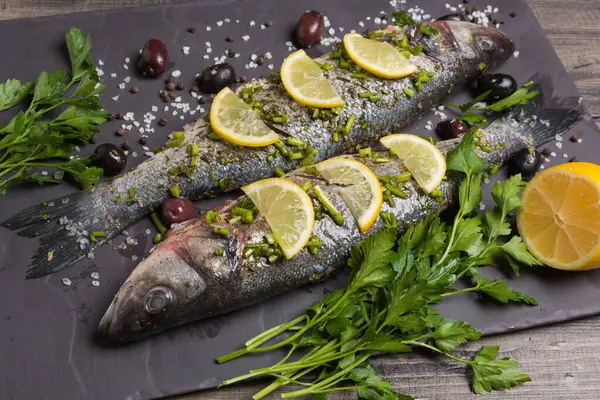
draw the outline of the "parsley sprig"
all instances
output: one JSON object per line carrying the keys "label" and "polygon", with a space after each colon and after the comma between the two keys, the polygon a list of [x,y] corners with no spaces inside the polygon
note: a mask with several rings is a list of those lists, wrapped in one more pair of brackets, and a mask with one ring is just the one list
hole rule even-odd
{"label": "parsley sprig", "polygon": [[[21,111],[7,124],[0,127],[0,195],[5,194],[10,184],[21,181],[35,181],[41,184],[48,182],[61,182],[60,175],[50,176],[34,172],[35,167],[55,168],[67,173],[85,189],[94,185],[102,174],[102,169],[90,166],[91,158],[70,157],[76,143],[90,142],[98,130],[98,125],[108,120],[108,114],[101,106],[97,95],[105,91],[105,86],[100,85],[96,69],[91,57],[91,36],[84,37],[79,28],[73,27],[67,33],[65,38],[71,64],[70,78],[65,71],[43,72],[39,75],[36,82],[23,83],[18,80],[12,79],[0,85],[0,111],[10,108],[31,97],[29,105],[25,111]],[[47,114],[52,111],[60,111],[59,115],[53,119],[49,119]]]}
{"label": "parsley sprig", "polygon": [[534,82],[528,82],[521,88],[511,95],[494,103],[488,104],[484,106],[475,106],[478,104],[485,101],[491,92],[491,90],[486,91],[465,104],[457,105],[449,102],[443,103],[459,111],[462,115],[457,118],[458,122],[470,124],[476,126],[485,127],[487,123],[485,116],[481,114],[475,113],[472,111],[484,111],[503,112],[517,106],[526,104],[532,99],[538,95],[539,91],[528,89]]}
{"label": "parsley sprig", "polygon": [[[391,215],[383,215],[387,228],[369,237],[351,249],[348,263],[352,270],[348,285],[329,294],[292,321],[274,327],[247,341],[243,348],[216,359],[221,363],[249,354],[288,348],[287,356],[273,366],[251,370],[248,374],[225,381],[220,385],[228,385],[248,378],[266,375],[276,378],[272,383],[254,395],[254,399],[261,399],[283,385],[298,384],[302,389],[282,394],[283,399],[311,395],[324,399],[327,393],[342,390],[355,390],[361,399],[412,399],[391,389],[390,383],[381,378],[367,362],[376,353],[405,353],[420,348],[435,352],[468,366],[472,373],[472,390],[477,393],[506,388],[528,381],[530,377],[518,370],[516,361],[498,357],[498,347],[483,346],[471,361],[451,354],[458,346],[481,337],[482,333],[466,322],[456,321],[444,317],[433,307],[445,297],[470,292],[504,303],[536,304],[535,299],[514,290],[504,281],[487,279],[479,272],[482,266],[510,264],[518,274],[519,264],[533,265],[540,264],[526,249],[519,236],[512,236],[507,217],[516,208],[523,205],[518,195],[524,185],[519,175],[495,185],[491,193],[497,206],[483,215],[478,214],[482,194],[481,187],[482,173],[489,166],[476,154],[473,133],[468,133],[454,151],[449,154],[447,166],[453,175],[463,178],[459,188],[459,207],[452,223],[447,224],[434,214],[410,228],[399,239]],[[461,276],[473,284],[465,289],[455,289],[454,285]],[[302,349],[304,354],[293,362],[290,357]],[[309,382],[299,380],[310,373],[314,376]],[[273,343],[279,335],[286,333],[287,337]]]}

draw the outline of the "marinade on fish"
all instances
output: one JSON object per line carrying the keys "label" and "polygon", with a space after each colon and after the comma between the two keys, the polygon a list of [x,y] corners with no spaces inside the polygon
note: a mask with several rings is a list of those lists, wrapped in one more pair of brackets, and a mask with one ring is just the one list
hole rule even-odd
{"label": "marinade on fish", "polygon": [[[290,259],[269,263],[266,257],[246,256],[245,251],[249,244],[264,243],[264,237],[270,233],[269,225],[259,215],[252,224],[230,224],[230,211],[246,199],[242,197],[236,201],[227,201],[212,210],[220,215],[220,220],[211,225],[205,221],[205,215],[172,229],[164,242],[155,247],[154,251],[136,267],[120,289],[100,322],[98,332],[100,339],[113,343],[128,342],[184,324],[255,304],[267,298],[312,282],[324,280],[345,266],[350,248],[364,238],[383,228],[382,217],[378,219],[368,232],[361,234],[350,212],[339,193],[341,188],[310,173],[304,168],[289,173],[284,178],[301,185],[307,182],[320,186],[344,218],[344,224],[338,225],[327,215],[315,221],[313,232],[324,243],[315,256],[306,248]],[[582,119],[583,112],[575,99],[559,99],[560,108],[548,109],[544,107],[543,91],[525,107],[496,120],[482,131],[481,141],[486,145],[476,151],[489,164],[503,164],[523,148],[542,145],[565,133]],[[384,203],[382,210],[393,214],[400,232],[429,215],[439,213],[455,202],[461,177],[451,172],[438,188],[443,194],[435,199],[423,192],[413,179],[405,183],[408,198],[394,198],[394,206]],[[393,176],[406,172],[399,159],[391,155],[389,163],[378,163],[369,158],[346,155],[366,164],[378,177]],[[436,145],[444,155],[456,147],[460,138],[441,142]],[[227,237],[216,235],[213,230],[215,226],[229,230]],[[381,152],[381,157],[388,157],[387,153]]]}
{"label": "marinade on fish", "polygon": [[[393,80],[382,79],[369,75],[364,79],[352,78],[352,72],[339,66],[326,55],[315,60],[320,63],[330,62],[332,68],[325,72],[334,88],[347,103],[343,108],[335,110],[319,110],[294,102],[286,93],[278,77],[272,76],[256,79],[238,88],[236,93],[260,108],[263,116],[285,116],[285,122],[275,124],[273,118],[264,119],[282,138],[297,138],[307,144],[310,152],[304,160],[291,160],[284,156],[272,157],[277,147],[252,148],[242,147],[223,141],[214,141],[209,122],[204,117],[185,127],[184,136],[178,146],[166,149],[122,176],[98,185],[95,189],[76,193],[26,209],[1,224],[22,236],[39,238],[40,244],[25,277],[35,278],[56,272],[71,265],[97,249],[128,226],[147,215],[169,196],[169,188],[177,184],[182,196],[199,199],[236,189],[246,184],[272,176],[277,168],[289,173],[303,163],[316,162],[349,152],[359,143],[379,137],[408,125],[458,87],[478,76],[480,63],[485,63],[491,70],[513,54],[514,48],[512,41],[500,31],[465,22],[449,21],[428,22],[439,34],[425,37],[419,30],[410,34],[409,28],[389,27],[380,32],[379,40],[410,38],[409,45],[423,49],[420,53],[409,58],[421,73],[429,73],[428,82],[419,83],[423,88],[419,91],[414,90],[415,76]],[[198,145],[197,165],[192,167],[186,144]],[[336,128],[350,125],[338,142],[332,141]],[[94,244],[88,239],[91,232],[104,232]],[[411,89],[413,97],[406,95],[404,89]],[[372,93],[371,99],[364,97],[364,93]]]}

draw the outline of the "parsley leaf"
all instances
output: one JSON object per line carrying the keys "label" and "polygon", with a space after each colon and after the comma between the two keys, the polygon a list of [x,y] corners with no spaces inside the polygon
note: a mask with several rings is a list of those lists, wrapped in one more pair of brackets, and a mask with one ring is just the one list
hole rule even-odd
{"label": "parsley leaf", "polygon": [[499,346],[483,346],[475,356],[470,364],[473,370],[472,387],[473,391],[478,394],[484,394],[495,389],[508,389],[522,383],[531,381],[530,377],[517,368],[518,362],[505,357],[498,359]]}
{"label": "parsley leaf", "polygon": [[351,249],[348,265],[354,268],[351,275],[350,291],[356,290],[360,287],[369,285],[374,286],[382,285],[388,282],[392,276],[392,272],[389,266],[389,262],[396,239],[396,230],[385,229],[369,237]]}
{"label": "parsley leaf", "polygon": [[79,28],[74,26],[69,30],[65,36],[65,39],[71,63],[71,73],[74,80],[79,80],[91,68],[93,68],[93,63],[90,52],[92,44],[90,34],[85,38]]}
{"label": "parsley leaf", "polygon": [[455,149],[450,152],[447,157],[447,170],[462,172],[468,175],[474,174],[479,172],[486,168],[485,162],[474,152],[474,138],[473,133],[469,132],[464,135],[462,139]]}
{"label": "parsley leaf", "polygon": [[502,303],[516,302],[517,303],[522,302],[531,305],[538,305],[537,301],[533,298],[523,293],[515,291],[505,282],[498,280],[490,280],[477,275],[475,278],[477,283],[475,290],[486,295]]}
{"label": "parsley leaf", "polygon": [[434,341],[436,347],[444,352],[448,353],[463,344],[470,340],[476,340],[482,337],[482,332],[479,331],[466,322],[460,322],[437,316],[432,317],[434,330],[428,337]]}
{"label": "parsley leaf", "polygon": [[525,245],[522,241],[521,237],[517,236],[513,236],[509,241],[502,246],[502,250],[519,262],[528,266],[541,265],[543,264],[531,254]]}
{"label": "parsley leaf", "polygon": [[24,100],[26,96],[30,94],[34,86],[33,82],[29,82],[22,84],[19,80],[13,79],[9,79],[4,83],[0,84],[0,111],[10,108],[14,106]]}
{"label": "parsley leaf", "polygon": [[530,100],[538,95],[539,91],[537,90],[530,91],[529,89],[525,88],[521,88],[514,93],[510,96],[493,104],[488,105],[483,107],[471,108],[477,110],[486,110],[498,112],[501,112],[511,108],[519,105],[523,105],[527,104]]}

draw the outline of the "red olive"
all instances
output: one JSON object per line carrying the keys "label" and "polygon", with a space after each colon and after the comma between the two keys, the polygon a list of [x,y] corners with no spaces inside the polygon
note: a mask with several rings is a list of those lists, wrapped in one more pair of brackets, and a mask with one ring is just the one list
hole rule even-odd
{"label": "red olive", "polygon": [[176,223],[182,223],[194,217],[194,205],[189,199],[182,197],[172,197],[163,201],[161,208],[161,218],[164,223],[169,226]]}
{"label": "red olive", "polygon": [[163,41],[156,39],[150,39],[145,45],[139,58],[137,65],[138,70],[143,76],[152,77],[157,77],[163,73],[168,69],[169,60],[168,49]]}
{"label": "red olive", "polygon": [[438,123],[436,127],[436,131],[441,138],[446,139],[452,139],[460,137],[465,134],[468,130],[468,126],[459,122],[454,119],[452,120],[446,120]]}
{"label": "red olive", "polygon": [[320,37],[324,24],[324,19],[322,14],[317,11],[311,10],[304,13],[299,20],[296,27],[296,38],[299,45],[303,48],[308,48],[316,44]]}

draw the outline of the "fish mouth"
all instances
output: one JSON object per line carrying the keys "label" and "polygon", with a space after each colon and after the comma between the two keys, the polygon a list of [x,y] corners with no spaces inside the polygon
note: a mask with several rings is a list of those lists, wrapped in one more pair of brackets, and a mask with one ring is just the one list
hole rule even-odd
{"label": "fish mouth", "polygon": [[121,311],[133,291],[134,285],[132,284],[127,286],[123,286],[123,288],[113,300],[98,324],[98,328],[96,334],[96,340],[102,344],[112,344],[124,342],[122,335],[121,323],[119,319]]}

